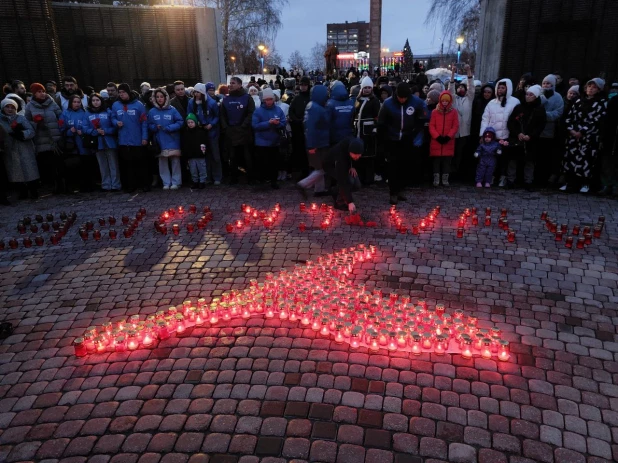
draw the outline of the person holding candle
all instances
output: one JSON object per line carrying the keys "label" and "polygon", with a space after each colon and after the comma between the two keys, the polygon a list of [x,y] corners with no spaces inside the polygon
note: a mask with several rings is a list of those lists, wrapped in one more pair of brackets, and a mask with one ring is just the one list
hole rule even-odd
{"label": "person holding candle", "polygon": [[474,154],[474,158],[479,158],[476,174],[476,188],[482,188],[484,183],[485,188],[490,188],[497,161],[497,156],[502,155],[502,145],[500,145],[496,139],[496,133],[493,127],[488,127],[483,135],[483,141],[478,147]]}
{"label": "person holding candle", "polygon": [[566,119],[566,128],[568,132],[566,151],[563,161],[563,168],[567,177],[567,182],[560,187],[560,191],[566,191],[570,184],[580,186],[579,193],[589,193],[590,186],[601,139],[601,129],[606,115],[607,105],[607,100],[602,93],[606,82],[600,78],[593,78],[586,83],[584,95],[572,106]]}
{"label": "person holding candle", "polygon": [[180,130],[183,126],[183,122],[180,114],[175,107],[170,105],[170,99],[167,91],[161,87],[153,91],[153,102],[154,106],[148,113],[148,127],[151,133],[153,133],[160,148],[159,161],[159,171],[163,185],[164,190],[170,189],[175,190],[179,189],[182,183],[182,178],[180,158],[181,153],[180,148]]}
{"label": "person holding candle", "polygon": [[[534,170],[539,154],[539,142],[547,121],[546,111],[541,100],[543,90],[538,84],[529,87],[525,94],[525,102],[516,106],[510,116],[508,121],[510,154],[507,170],[507,188],[512,188],[515,184],[518,162],[524,161],[524,182],[527,190],[531,190],[534,177]],[[549,156],[552,154],[547,152],[543,154]]]}
{"label": "person holding candle", "polygon": [[440,186],[440,174],[442,171],[442,186],[449,186],[449,176],[451,168],[451,161],[455,153],[455,136],[458,132],[459,128],[459,119],[458,112],[452,107],[453,99],[452,95],[448,91],[443,91],[440,95],[438,107],[432,113],[429,126],[429,131],[431,136],[430,151],[430,155],[433,159],[433,186]]}
{"label": "person holding candle", "polygon": [[92,137],[96,138],[97,146],[95,150],[101,176],[101,189],[104,191],[119,191],[121,187],[119,166],[117,150],[117,142],[115,136],[117,129],[112,122],[111,111],[106,109],[101,95],[97,93],[93,93],[89,98],[86,114],[87,123],[83,124],[85,133]]}
{"label": "person holding candle", "polygon": [[198,188],[203,190],[207,177],[207,165],[206,158],[208,142],[208,136],[207,132],[200,128],[198,118],[194,113],[190,112],[186,118],[186,126],[182,133],[182,153],[188,160],[188,164],[193,182],[192,187],[194,189]]}

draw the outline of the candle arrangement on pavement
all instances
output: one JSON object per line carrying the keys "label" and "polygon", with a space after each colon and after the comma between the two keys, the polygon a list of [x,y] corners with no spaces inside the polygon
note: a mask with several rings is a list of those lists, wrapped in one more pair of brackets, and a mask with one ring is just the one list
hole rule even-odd
{"label": "candle arrangement on pavement", "polygon": [[432,227],[440,213],[441,209],[439,205],[434,208],[427,216],[421,218],[418,224],[412,226],[411,231],[409,228],[404,222],[399,213],[395,205],[391,205],[389,213],[391,222],[398,232],[402,234],[406,234],[410,231],[413,235],[417,235],[426,230]]}
{"label": "candle arrangement on pavement", "polygon": [[572,229],[572,236],[568,235],[569,228],[567,224],[563,222],[559,227],[556,221],[549,216],[547,211],[542,211],[540,219],[545,222],[545,226],[548,231],[554,235],[554,241],[559,242],[564,241],[566,248],[571,249],[574,247],[574,241],[576,249],[583,249],[587,246],[592,244],[593,238],[600,238],[605,225],[605,216],[599,216],[597,224],[593,227],[587,225],[582,228],[579,224],[575,224]]}
{"label": "candle arrangement on pavement", "polygon": [[334,207],[330,205],[313,203],[307,206],[305,203],[300,203],[299,209],[301,213],[308,213],[310,217],[310,224],[308,228],[306,221],[300,221],[298,227],[301,232],[307,231],[307,228],[316,229],[319,220],[319,229],[326,230],[333,227],[334,223]]}
{"label": "candle arrangement on pavement", "polygon": [[[118,220],[113,216],[109,216],[107,220],[103,217],[97,218],[98,228],[95,228],[95,223],[92,221],[88,221],[81,225],[78,231],[79,235],[84,242],[88,241],[91,232],[94,241],[100,241],[103,236],[101,229],[109,225],[108,235],[109,239],[113,240],[117,239],[118,234],[115,228]],[[144,207],[140,207],[133,220],[127,215],[123,215],[121,218],[121,223],[124,227],[123,234],[125,238],[131,238],[146,214],[146,210]]]}
{"label": "candle arrangement on pavement", "polygon": [[[61,240],[66,234],[77,218],[77,214],[74,212],[67,213],[62,211],[56,218],[52,213],[48,213],[44,218],[41,214],[37,214],[33,220],[30,216],[26,216],[22,219],[18,221],[17,230],[20,235],[31,233],[35,235],[34,237],[30,235],[23,237],[21,241],[23,247],[28,248],[34,245],[42,247],[45,243],[44,233],[51,233],[49,243],[53,245],[59,244]],[[9,249],[17,249],[20,242],[14,237],[8,240]],[[6,245],[4,241],[0,239],[0,250],[6,249]]]}
{"label": "candle arrangement on pavement", "polygon": [[170,230],[175,237],[179,235],[183,227],[190,235],[197,230],[203,230],[213,218],[213,213],[207,205],[202,208],[202,216],[195,221],[198,209],[196,205],[191,204],[187,211],[182,205],[175,208],[170,208],[159,214],[158,218],[154,223],[154,227],[157,232],[163,235],[167,235]]}
{"label": "candle arrangement on pavement", "polygon": [[369,261],[376,256],[376,247],[362,245],[329,254],[277,274],[266,273],[264,281],[251,280],[249,288],[241,291],[233,290],[208,303],[203,299],[185,301],[181,306],[169,308],[143,318],[136,315],[88,328],[83,336],[74,340],[75,354],[80,357],[93,353],[123,352],[152,346],[155,340],[165,340],[174,333],[181,334],[193,326],[212,326],[238,318],[247,319],[256,316],[299,323],[302,328],[314,330],[320,337],[329,339],[338,344],[347,343],[351,349],[366,348],[372,353],[381,350],[409,352],[411,356],[432,353],[436,355],[459,352],[465,359],[474,356],[505,361],[510,358],[509,343],[503,339],[498,327],[481,327],[476,317],[466,315],[461,309],[448,314],[444,304],[429,305],[422,299],[412,301],[410,296],[393,293],[384,296],[379,288],[370,291],[363,285],[351,285],[350,280],[355,264]]}
{"label": "candle arrangement on pavement", "polygon": [[[473,227],[479,225],[478,211],[476,207],[471,208],[466,208],[459,217],[457,225],[457,230],[456,234],[457,238],[463,238],[468,221],[469,219]],[[505,233],[506,238],[508,242],[512,243],[516,241],[516,234],[514,230],[509,227],[508,218],[508,211],[506,208],[502,208],[500,212],[500,216],[498,220],[498,225]],[[484,226],[487,227],[491,226],[492,222],[491,217],[491,207],[486,207],[485,212]]]}
{"label": "candle arrangement on pavement", "polygon": [[280,215],[282,209],[280,204],[276,203],[274,207],[268,212],[265,210],[259,210],[247,204],[242,203],[240,208],[243,215],[243,219],[239,219],[232,223],[227,223],[225,226],[227,232],[232,234],[235,230],[240,231],[246,228],[250,228],[257,224],[261,223],[267,229],[271,229],[275,224]]}

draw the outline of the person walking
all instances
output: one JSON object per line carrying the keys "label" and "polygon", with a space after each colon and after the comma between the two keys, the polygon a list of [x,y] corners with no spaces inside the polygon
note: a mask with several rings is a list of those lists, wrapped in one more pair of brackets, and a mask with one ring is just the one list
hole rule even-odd
{"label": "person walking", "polygon": [[159,163],[159,172],[163,185],[164,190],[178,190],[182,184],[182,176],[180,158],[181,154],[180,131],[185,123],[176,108],[171,106],[169,95],[164,88],[160,87],[153,91],[153,102],[154,106],[148,113],[148,127],[150,132],[154,134],[158,146],[160,150],[158,157]]}
{"label": "person walking", "polygon": [[37,167],[35,146],[33,142],[35,131],[29,121],[23,116],[17,114],[18,105],[13,99],[5,98],[0,103],[0,129],[3,133],[3,148],[4,154],[3,158],[8,181],[17,185],[18,199],[38,198],[38,186],[39,172]]}
{"label": "person walking", "polygon": [[95,151],[101,177],[101,189],[106,192],[116,191],[120,191],[121,186],[119,165],[116,136],[117,128],[112,122],[111,110],[106,109],[101,95],[97,93],[93,93],[90,97],[85,117],[87,121],[84,125],[84,130],[86,134],[96,139],[96,144]]}
{"label": "person walking", "polygon": [[429,130],[431,138],[430,149],[430,155],[433,159],[433,186],[440,186],[440,174],[442,174],[442,186],[449,186],[449,176],[451,169],[451,162],[455,152],[455,136],[459,129],[459,116],[457,111],[453,107],[453,96],[447,91],[443,91],[440,95],[437,108],[432,112],[429,126]]}
{"label": "person walking", "polygon": [[126,192],[133,193],[136,189],[141,187],[144,191],[150,191],[150,185],[151,181],[149,163],[145,148],[148,143],[148,135],[147,114],[144,106],[132,92],[129,84],[123,83],[118,86],[119,99],[112,105],[112,121],[118,129],[118,147],[122,184]]}
{"label": "person walking", "polygon": [[257,169],[261,170],[262,180],[269,180],[273,189],[279,189],[277,182],[277,176],[279,167],[281,163],[279,150],[281,142],[281,133],[285,130],[286,120],[283,110],[275,104],[275,96],[273,90],[267,88],[262,91],[262,103],[260,107],[255,110],[252,116],[252,126],[255,133],[256,157]]}
{"label": "person walking", "polygon": [[607,100],[602,94],[605,84],[604,80],[597,77],[588,81],[585,87],[585,95],[575,102],[570,110],[565,122],[569,135],[567,139],[567,149],[563,161],[563,169],[567,177],[567,182],[560,187],[560,191],[566,191],[569,187],[574,185],[581,186],[579,193],[588,193],[590,189],[590,184],[598,154],[601,137],[601,129],[604,123],[607,107]]}
{"label": "person walking", "polygon": [[229,85],[229,93],[222,101],[220,108],[220,117],[221,127],[225,140],[225,144],[230,171],[231,183],[237,183],[239,172],[239,158],[243,156],[249,184],[253,182],[253,166],[251,149],[253,144],[253,137],[251,125],[253,113],[255,109],[254,101],[242,87],[242,80],[237,77],[231,77]]}

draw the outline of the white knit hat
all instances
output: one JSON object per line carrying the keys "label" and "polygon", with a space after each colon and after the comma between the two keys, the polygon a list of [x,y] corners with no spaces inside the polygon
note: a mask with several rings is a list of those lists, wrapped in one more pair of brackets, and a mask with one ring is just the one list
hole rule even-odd
{"label": "white knit hat", "polygon": [[365,76],[361,81],[361,89],[365,87],[373,87],[373,83],[372,79],[368,76]]}
{"label": "white knit hat", "polygon": [[15,109],[18,110],[18,103],[12,99],[8,98],[4,98],[0,103],[0,109],[4,109],[5,106],[10,105],[14,106]]}
{"label": "white knit hat", "polygon": [[204,83],[196,83],[194,87],[194,92],[196,91],[202,94],[202,95],[206,95],[207,94],[206,89],[206,87]]}
{"label": "white knit hat", "polygon": [[579,85],[575,85],[569,88],[569,92],[572,92],[570,91],[577,93],[579,96],[580,92],[580,87]]}
{"label": "white knit hat", "polygon": [[540,97],[543,91],[541,86],[537,85],[533,85],[528,88],[527,92],[529,92],[533,94],[538,98]]}
{"label": "white knit hat", "polygon": [[275,97],[274,93],[272,89],[268,87],[262,90],[262,100],[269,99],[274,99]]}

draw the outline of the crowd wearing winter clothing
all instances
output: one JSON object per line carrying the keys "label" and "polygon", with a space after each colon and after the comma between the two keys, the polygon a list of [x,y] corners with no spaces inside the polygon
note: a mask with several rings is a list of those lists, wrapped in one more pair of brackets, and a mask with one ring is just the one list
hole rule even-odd
{"label": "crowd wearing winter clothing", "polygon": [[59,90],[54,80],[27,86],[19,80],[5,86],[0,115],[0,145],[2,160],[2,202],[6,202],[7,181],[21,198],[37,198],[40,184],[51,186],[54,193],[89,192],[98,187],[103,191],[149,191],[153,186],[175,191],[188,183],[193,190],[239,181],[243,176],[248,184],[264,183],[275,189],[295,173],[298,191],[305,197],[311,188],[316,196],[332,195],[337,208],[354,211],[353,191],[360,188],[387,181],[391,205],[406,200],[405,188],[417,186],[432,177],[434,187],[448,187],[453,180],[468,181],[480,188],[554,186],[563,191],[587,193],[598,185],[600,195],[618,194],[618,83],[607,89],[603,78],[588,79],[583,85],[573,77],[564,83],[558,74],[548,74],[540,82],[528,72],[515,85],[506,78],[475,87],[472,71],[467,65],[462,68],[467,75],[462,81],[455,80],[455,65],[449,82],[430,81],[422,68],[407,82],[396,72],[372,80],[366,71],[360,75],[354,68],[331,78],[317,72],[296,72],[269,82],[252,78],[248,84],[233,76],[227,84],[199,83],[187,88],[181,80],[159,88],[144,81],[135,92],[129,84],[109,82],[99,93],[88,87],[83,91],[74,77],[65,77]]}

